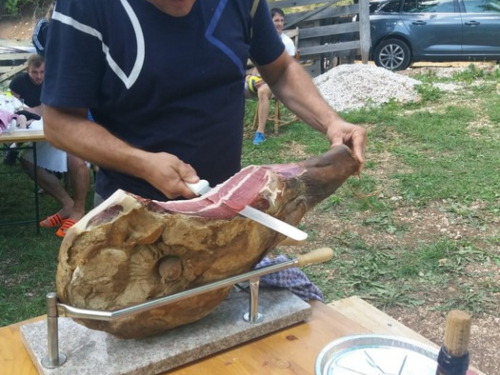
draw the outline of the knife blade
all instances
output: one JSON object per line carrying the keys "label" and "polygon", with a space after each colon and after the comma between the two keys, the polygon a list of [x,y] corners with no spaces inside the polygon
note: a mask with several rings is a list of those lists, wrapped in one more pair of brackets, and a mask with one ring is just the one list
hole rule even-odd
{"label": "knife blade", "polygon": [[[246,206],[241,211],[235,211],[239,214],[263,225],[297,241],[303,241],[308,237],[307,233],[291,225],[268,214],[258,210],[250,206]],[[187,187],[196,195],[202,195],[212,190],[207,180],[201,180],[197,183],[186,183]]]}

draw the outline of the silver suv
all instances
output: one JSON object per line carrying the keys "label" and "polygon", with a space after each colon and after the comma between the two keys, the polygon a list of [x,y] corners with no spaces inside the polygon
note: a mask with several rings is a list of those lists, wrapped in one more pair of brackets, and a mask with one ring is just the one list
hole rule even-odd
{"label": "silver suv", "polygon": [[500,60],[500,0],[380,0],[370,2],[370,18],[372,43],[371,58],[375,61],[376,65],[391,70],[402,70],[407,68],[411,63],[419,61],[469,61]]}

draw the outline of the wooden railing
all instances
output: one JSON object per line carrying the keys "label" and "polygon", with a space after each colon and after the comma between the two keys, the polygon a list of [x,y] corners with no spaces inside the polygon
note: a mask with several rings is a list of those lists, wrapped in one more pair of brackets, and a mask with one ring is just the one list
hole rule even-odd
{"label": "wooden railing", "polygon": [[11,79],[18,73],[26,69],[27,65],[27,60],[31,53],[0,53],[0,83],[7,81]]}
{"label": "wooden railing", "polygon": [[[281,8],[285,11],[285,30],[298,27],[300,31],[298,46],[301,59],[316,60],[319,65],[323,64],[322,60],[325,56],[335,54],[340,56],[352,53],[360,55],[363,62],[367,64],[370,46],[369,0],[360,0],[357,4],[339,5],[339,3],[345,3],[345,0],[281,0],[277,1],[268,1],[269,9],[276,7]],[[314,76],[320,74],[319,66],[309,72]]]}

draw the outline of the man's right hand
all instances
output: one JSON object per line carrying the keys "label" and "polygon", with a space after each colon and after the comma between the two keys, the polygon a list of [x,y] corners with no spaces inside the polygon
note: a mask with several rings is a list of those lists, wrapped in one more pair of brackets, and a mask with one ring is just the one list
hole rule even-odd
{"label": "man's right hand", "polygon": [[174,199],[180,196],[187,198],[194,198],[196,195],[187,187],[185,183],[195,183],[199,181],[199,177],[194,169],[191,165],[185,163],[174,155],[167,153],[147,153],[143,173],[141,173],[141,177],[147,181],[170,199]]}

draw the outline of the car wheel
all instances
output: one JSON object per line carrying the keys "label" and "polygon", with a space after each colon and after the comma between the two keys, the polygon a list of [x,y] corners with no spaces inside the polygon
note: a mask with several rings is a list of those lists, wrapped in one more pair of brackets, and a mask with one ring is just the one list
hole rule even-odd
{"label": "car wheel", "polygon": [[321,57],[321,74],[323,74],[330,70],[338,65],[338,57],[332,52],[333,53],[322,54]]}
{"label": "car wheel", "polygon": [[380,42],[380,43],[375,50],[374,57],[375,64],[380,67],[393,71],[406,69],[410,64],[410,49],[406,43],[397,39],[390,39]]}

